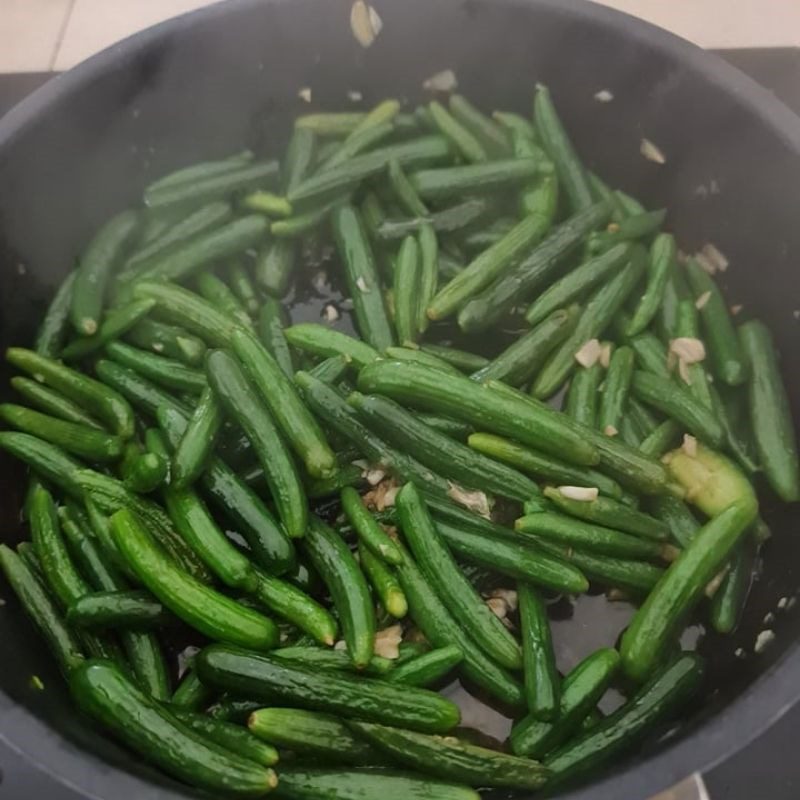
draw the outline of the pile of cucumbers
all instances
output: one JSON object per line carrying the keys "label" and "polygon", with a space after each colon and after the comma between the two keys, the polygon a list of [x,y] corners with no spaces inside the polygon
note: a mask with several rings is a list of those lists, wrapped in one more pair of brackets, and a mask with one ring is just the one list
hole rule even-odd
{"label": "pile of cucumbers", "polygon": [[[470,800],[485,786],[530,791],[582,777],[676,714],[702,683],[703,661],[677,645],[683,625],[697,613],[720,633],[736,628],[767,531],[754,486],[789,503],[800,499],[796,438],[769,330],[755,318],[739,324],[711,273],[727,265],[718,250],[686,258],[663,227],[665,215],[608,186],[580,162],[544,85],[536,87],[532,119],[509,111],[486,115],[461,96],[442,97],[410,112],[388,99],[367,112],[321,112],[298,117],[282,164],[246,153],[182,168],[147,186],[142,204],[115,215],[97,232],[54,297],[32,348],[12,347],[6,353],[18,402],[0,404],[0,448],[26,464],[31,475],[23,511],[31,541],[0,544],[0,567],[23,608],[48,644],[82,713],[137,753],[181,781],[225,795],[352,800]],[[623,637],[561,673],[556,663],[547,610],[553,598],[587,593],[592,583],[638,606]],[[332,306],[320,322],[290,324],[291,297],[326,248],[334,248],[337,282],[350,305],[357,336],[345,333]],[[438,690],[455,680],[515,720],[502,751],[459,735],[460,708]],[[164,643],[188,634],[197,649],[179,678]],[[612,683],[628,700],[607,716],[597,707]]]}

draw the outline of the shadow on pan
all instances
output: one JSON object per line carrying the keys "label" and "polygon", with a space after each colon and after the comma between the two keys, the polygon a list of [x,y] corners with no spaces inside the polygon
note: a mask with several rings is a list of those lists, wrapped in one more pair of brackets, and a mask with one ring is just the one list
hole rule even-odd
{"label": "shadow on pan", "polygon": [[[428,0],[374,1],[385,25],[375,44],[366,51],[355,42],[349,26],[349,3],[326,0],[234,0],[167,22],[108,50],[37,92],[0,124],[0,346],[29,343],[45,303],[93,229],[111,213],[137,200],[144,185],[160,174],[196,160],[221,156],[247,146],[263,154],[281,153],[294,116],[312,109],[348,107],[347,90],[359,90],[365,107],[387,96],[422,101],[424,79],[445,68],[456,71],[460,89],[480,106],[529,113],[535,81],[548,83],[585,162],[612,183],[640,197],[649,207],[668,207],[668,224],[687,251],[713,240],[732,261],[723,281],[733,302],[769,321],[781,350],[791,353],[798,334],[796,265],[800,257],[800,230],[795,219],[800,193],[800,122],[766,92],[712,56],[630,17],[578,0]],[[767,504],[764,513],[775,535],[764,551],[764,567],[741,626],[733,637],[707,636],[698,624],[688,634],[710,661],[705,696],[693,716],[612,769],[589,789],[578,788],[566,795],[573,800],[640,800],[734,753],[796,700],[798,615],[778,612],[775,643],[764,655],[753,654],[753,643],[780,599],[797,593],[800,555],[793,510]],[[136,762],[78,719],[49,658],[11,601],[0,609],[0,737],[86,797],[177,798],[191,793]],[[589,595],[574,606],[562,603],[553,610],[559,664],[565,670],[597,646],[612,644],[625,625],[631,609]],[[0,461],[0,515],[4,540],[22,536],[18,515],[25,484],[23,472],[4,457]],[[292,308],[293,321],[317,319],[324,303],[338,296],[335,284],[318,293],[302,285]],[[508,722],[463,693],[468,723],[502,739]],[[668,157],[663,167],[644,160],[638,152],[642,136],[653,140]],[[787,376],[794,413],[800,417],[800,375]],[[600,104],[593,95],[603,88],[613,92],[614,101]],[[30,689],[32,674],[42,677],[45,692]],[[6,394],[9,375],[0,365],[0,393]],[[312,88],[311,107],[297,95],[303,87]]]}

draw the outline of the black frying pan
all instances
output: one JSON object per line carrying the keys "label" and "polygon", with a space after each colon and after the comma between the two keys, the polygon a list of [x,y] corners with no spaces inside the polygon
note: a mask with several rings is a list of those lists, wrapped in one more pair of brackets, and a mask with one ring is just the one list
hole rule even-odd
{"label": "black frying pan", "polygon": [[[729,256],[732,265],[724,280],[732,300],[769,321],[788,362],[798,338],[800,230],[796,220],[800,197],[800,121],[755,84],[714,57],[633,18],[577,0],[374,0],[385,27],[371,50],[361,49],[349,31],[349,0],[239,0],[208,8],[146,31],[110,49],[38,91],[0,124],[0,345],[30,342],[45,303],[93,229],[113,212],[137,200],[145,183],[171,168],[249,146],[263,153],[281,153],[293,116],[309,109],[297,91],[310,86],[314,108],[341,109],[351,88],[362,92],[366,106],[388,95],[420,100],[425,77],[452,67],[465,94],[484,107],[529,111],[534,81],[548,82],[585,161],[611,182],[642,198],[649,207],[668,206],[668,222],[687,251],[711,240]],[[615,765],[591,786],[567,794],[573,800],[640,800],[730,756],[797,701],[800,661],[797,614],[782,613],[774,624],[778,639],[765,654],[753,656],[753,642],[780,598],[793,595],[798,586],[797,510],[766,503],[765,515],[775,535],[767,547],[762,575],[737,635],[723,639],[690,629],[711,664],[705,697],[673,735],[643,742],[640,752]],[[140,764],[77,717],[48,656],[12,601],[0,610],[0,738],[73,787],[74,795],[118,799],[181,797],[191,793]],[[561,667],[567,668],[597,646],[612,643],[627,621],[629,608],[589,596],[572,608],[558,607],[554,629]],[[25,480],[20,466],[1,459],[3,537],[13,540],[22,534],[17,519]],[[475,703],[466,712],[472,724],[502,734],[503,720]],[[641,136],[654,140],[669,157],[661,168],[638,155]],[[307,295],[293,310],[295,319],[316,317],[324,298]],[[800,419],[800,377],[787,373],[792,406]],[[604,87],[614,92],[614,102],[600,105],[592,96]],[[32,673],[41,676],[47,690],[35,693],[28,684]],[[0,393],[7,393],[8,371],[1,367]]]}

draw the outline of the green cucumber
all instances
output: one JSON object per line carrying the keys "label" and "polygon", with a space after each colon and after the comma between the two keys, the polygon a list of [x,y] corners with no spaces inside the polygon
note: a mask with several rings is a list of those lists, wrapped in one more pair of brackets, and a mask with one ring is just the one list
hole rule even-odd
{"label": "green cucumber", "polygon": [[196,365],[201,362],[206,350],[206,345],[202,340],[181,328],[165,324],[149,318],[144,318],[126,334],[126,339],[133,344],[140,348],[152,351],[160,355],[178,360],[189,365]]}
{"label": "green cucumber", "polygon": [[408,611],[407,600],[395,576],[389,566],[374,555],[370,550],[363,546],[359,546],[359,563],[382,606],[391,616],[397,619],[401,619],[405,617]]}
{"label": "green cucumber", "polygon": [[338,770],[313,769],[298,766],[281,769],[281,786],[274,796],[286,800],[362,800],[379,797],[383,800],[467,800],[480,800],[476,791],[460,785],[455,785],[421,777],[416,773],[408,773],[370,769]]}
{"label": "green cucumber", "polygon": [[348,363],[352,362],[358,369],[380,358],[378,351],[366,343],[348,335],[316,323],[302,323],[285,329],[285,333],[287,340],[292,347],[319,357],[327,358],[342,355]]}
{"label": "green cucumber", "polygon": [[206,387],[201,394],[183,435],[172,457],[171,464],[171,486],[177,490],[184,489],[196,480],[205,469],[215,445],[218,433],[223,421],[222,412],[216,397],[210,388]]}
{"label": "green cucumber", "polygon": [[316,517],[311,517],[306,535],[303,541],[303,549],[330,592],[339,617],[348,652],[356,667],[363,668],[368,664],[373,654],[376,622],[374,610],[367,585],[363,575],[349,549],[339,535]]}
{"label": "green cucumber", "polygon": [[137,591],[104,591],[88,593],[72,602],[67,613],[67,621],[71,624],[84,628],[101,629],[127,628],[146,629],[163,625],[170,618],[161,604],[147,592]]}
{"label": "green cucumber", "polygon": [[557,779],[571,779],[596,767],[621,751],[639,745],[644,732],[674,713],[685,704],[698,688],[703,676],[704,662],[700,656],[690,653],[683,653],[653,676],[630,701],[552,754],[545,762]]}
{"label": "green cucumber", "polygon": [[240,756],[198,735],[177,720],[166,707],[141,692],[115,667],[103,661],[90,661],[73,671],[70,677],[70,690],[79,708],[140,754],[177,778],[198,787],[239,796],[258,796],[268,791],[278,783],[272,770]]}
{"label": "green cucumber", "polygon": [[356,392],[349,395],[348,402],[374,431],[378,432],[392,445],[402,450],[445,477],[465,486],[518,500],[525,500],[539,493],[538,486],[531,480],[507,466],[499,464],[446,435],[432,429],[414,415],[390,399],[376,395],[363,395]]}
{"label": "green cucumber", "polygon": [[462,782],[468,785],[528,789],[540,788],[547,781],[548,771],[537,762],[477,746],[451,737],[437,737],[367,722],[349,721],[348,726],[375,747],[407,767],[444,779]]}
{"label": "green cucumber", "polygon": [[428,652],[412,657],[397,665],[386,677],[389,682],[410,686],[424,687],[439,682],[463,661],[463,652],[457,647],[453,645],[437,648]]}
{"label": "green cucumber", "polygon": [[96,430],[102,430],[102,426],[78,405],[60,393],[34,380],[19,376],[14,376],[9,383],[29,403],[43,412],[60,419]]}
{"label": "green cucumber", "polygon": [[555,658],[546,606],[536,591],[524,583],[519,583],[518,592],[524,671],[524,682],[526,698],[529,712],[536,718],[542,720],[551,720],[557,717],[559,711],[560,691],[560,678],[556,669]]}
{"label": "green cucumber", "polygon": [[271,620],[239,604],[201,583],[170,561],[156,543],[135,513],[122,508],[111,516],[112,535],[120,551],[143,584],[168,608],[178,617],[210,638],[259,649],[270,648],[278,642],[278,629]]}
{"label": "green cucumber", "polygon": [[371,512],[365,506],[358,492],[351,487],[347,487],[341,490],[341,503],[343,511],[355,530],[361,542],[380,559],[392,564],[402,563],[402,555],[392,540],[375,519]]}
{"label": "green cucumber", "polygon": [[51,300],[38,327],[34,346],[34,350],[41,356],[52,358],[59,358],[69,325],[73,286],[78,273],[73,270],[63,279]]}
{"label": "green cucumber", "polygon": [[550,722],[542,721],[531,714],[514,723],[509,739],[512,751],[517,755],[532,758],[539,758],[546,755],[577,731],[605,692],[618,670],[620,659],[616,649],[606,648],[595,651],[571,670],[563,679],[559,713],[556,719]]}
{"label": "green cucumber", "polygon": [[270,415],[234,357],[225,351],[217,350],[209,354],[206,363],[209,380],[213,389],[227,410],[242,428],[253,445],[266,477],[282,521],[290,537],[304,536],[308,518],[307,503],[297,471],[289,453]]}
{"label": "green cucumber", "polygon": [[445,733],[458,724],[460,716],[457,705],[428,690],[397,686],[375,679],[330,672],[321,672],[301,667],[276,658],[222,645],[211,645],[196,655],[196,667],[201,680],[217,688],[232,690],[239,694],[270,702],[285,701],[294,706],[368,720],[404,726],[426,732]]}
{"label": "green cucumber", "polygon": [[284,330],[286,313],[282,304],[273,297],[267,297],[261,307],[258,318],[257,330],[261,341],[278,364],[288,378],[292,378],[295,372],[292,355]]}
{"label": "green cucumber", "polygon": [[269,409],[283,435],[303,462],[307,471],[312,478],[330,478],[337,468],[335,456],[318,424],[303,404],[292,381],[284,374],[276,360],[254,335],[244,330],[234,332],[232,340],[233,349],[250,380]]}
{"label": "green cucumber", "polygon": [[253,735],[279,748],[284,748],[300,755],[311,756],[321,761],[358,766],[386,765],[387,759],[360,738],[355,736],[344,723],[333,716],[323,713],[292,708],[270,708],[260,708],[249,716],[246,724]]}

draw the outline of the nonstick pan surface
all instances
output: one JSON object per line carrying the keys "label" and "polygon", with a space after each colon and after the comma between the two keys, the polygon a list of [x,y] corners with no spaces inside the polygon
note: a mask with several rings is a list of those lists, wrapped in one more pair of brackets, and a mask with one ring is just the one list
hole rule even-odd
{"label": "nonstick pan surface", "polygon": [[[766,92],[712,56],[633,18],[577,0],[374,0],[385,25],[373,48],[362,50],[349,31],[349,3],[343,0],[231,1],[160,25],[112,48],[38,91],[0,124],[0,346],[30,342],[45,303],[93,229],[114,211],[136,201],[145,183],[170,169],[249,146],[265,154],[280,154],[294,116],[310,109],[297,92],[309,86],[314,110],[348,107],[347,90],[361,91],[365,108],[387,95],[422,101],[424,79],[443,69],[454,69],[462,92],[486,109],[506,108],[528,113],[536,80],[549,84],[579,149],[590,167],[653,207],[669,208],[668,224],[688,252],[711,240],[731,259],[723,281],[732,301],[768,321],[782,350],[792,406],[800,419],[800,379],[791,368],[798,335],[800,228],[796,223],[800,181],[800,122]],[[798,615],[777,608],[798,589],[797,510],[766,501],[765,515],[775,534],[766,548],[762,572],[739,630],[733,637],[714,637],[695,624],[686,632],[685,646],[697,646],[711,661],[704,698],[666,741],[651,741],[591,787],[570,792],[572,800],[639,800],[733,753],[796,701]],[[87,795],[105,798],[176,797],[191,794],[138,762],[78,718],[46,653],[11,600],[0,611],[0,735],[34,761]],[[592,595],[551,607],[560,668],[566,669],[596,647],[613,643],[629,617],[630,607]],[[2,537],[14,541],[23,534],[17,519],[26,477],[18,465],[3,457],[0,463]],[[310,266],[292,308],[293,320],[318,319],[323,304],[336,297],[336,283],[312,290],[311,274],[321,267],[335,273],[333,261]],[[479,703],[465,701],[465,724],[502,739],[508,723]],[[667,165],[657,166],[638,155],[642,136],[652,139],[667,155]],[[775,643],[760,656],[752,651],[757,634],[767,626],[777,632]],[[603,105],[593,98],[600,89],[610,89],[615,99]],[[9,374],[1,367],[0,392],[6,397]],[[32,674],[42,677],[44,692],[30,689]]]}

